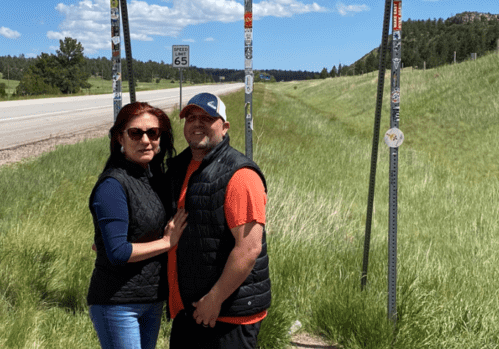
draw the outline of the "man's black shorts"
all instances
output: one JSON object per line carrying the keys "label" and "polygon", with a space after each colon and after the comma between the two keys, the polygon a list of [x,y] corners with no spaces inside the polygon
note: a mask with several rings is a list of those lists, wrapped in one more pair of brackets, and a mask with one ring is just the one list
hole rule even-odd
{"label": "man's black shorts", "polygon": [[249,325],[237,325],[220,322],[216,322],[215,328],[205,327],[197,324],[192,315],[192,312],[188,312],[182,310],[173,321],[170,339],[170,349],[255,349],[257,345],[257,337],[260,329],[261,321],[257,323]]}

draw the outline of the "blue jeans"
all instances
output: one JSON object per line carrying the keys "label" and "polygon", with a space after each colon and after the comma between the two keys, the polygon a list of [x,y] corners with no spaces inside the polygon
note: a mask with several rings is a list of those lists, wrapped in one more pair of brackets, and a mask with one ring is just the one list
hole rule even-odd
{"label": "blue jeans", "polygon": [[164,301],[155,303],[139,304],[103,305],[90,305],[89,310],[90,316],[95,328],[102,348],[105,349],[154,349],[157,341],[161,320]]}

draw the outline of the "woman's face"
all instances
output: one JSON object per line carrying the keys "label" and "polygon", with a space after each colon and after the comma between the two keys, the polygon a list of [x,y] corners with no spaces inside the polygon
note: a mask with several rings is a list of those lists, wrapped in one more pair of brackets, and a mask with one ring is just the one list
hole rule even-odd
{"label": "woman's face", "polygon": [[126,126],[124,132],[120,135],[118,139],[124,150],[125,157],[129,160],[140,165],[145,168],[148,164],[159,151],[160,135],[158,118],[152,114],[148,113],[145,113],[131,120]]}

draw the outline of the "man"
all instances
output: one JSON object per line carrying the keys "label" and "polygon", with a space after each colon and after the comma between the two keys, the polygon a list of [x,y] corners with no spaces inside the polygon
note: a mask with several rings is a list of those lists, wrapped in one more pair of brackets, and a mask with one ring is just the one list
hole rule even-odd
{"label": "man", "polygon": [[184,208],[189,213],[187,226],[176,248],[168,253],[169,308],[173,322],[169,348],[256,348],[261,321],[266,317],[271,298],[265,227],[266,182],[263,174],[255,163],[230,146],[228,132],[230,125],[227,121],[224,104],[219,97],[209,93],[202,93],[193,97],[180,113],[180,118],[185,119],[184,134],[189,147],[168,163],[168,174],[172,184],[172,192],[174,209]]}

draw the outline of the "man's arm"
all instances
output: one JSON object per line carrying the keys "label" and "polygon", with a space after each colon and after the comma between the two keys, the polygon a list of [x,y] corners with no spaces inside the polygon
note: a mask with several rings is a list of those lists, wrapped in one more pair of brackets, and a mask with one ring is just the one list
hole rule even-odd
{"label": "man's arm", "polygon": [[207,325],[214,327],[217,319],[219,315],[222,303],[241,285],[248,276],[253,268],[257,259],[261,252],[262,247],[263,225],[254,221],[249,223],[232,228],[231,231],[235,239],[235,245],[229,256],[221,276],[209,292],[197,302],[193,303],[195,309],[193,316],[197,323]]}

